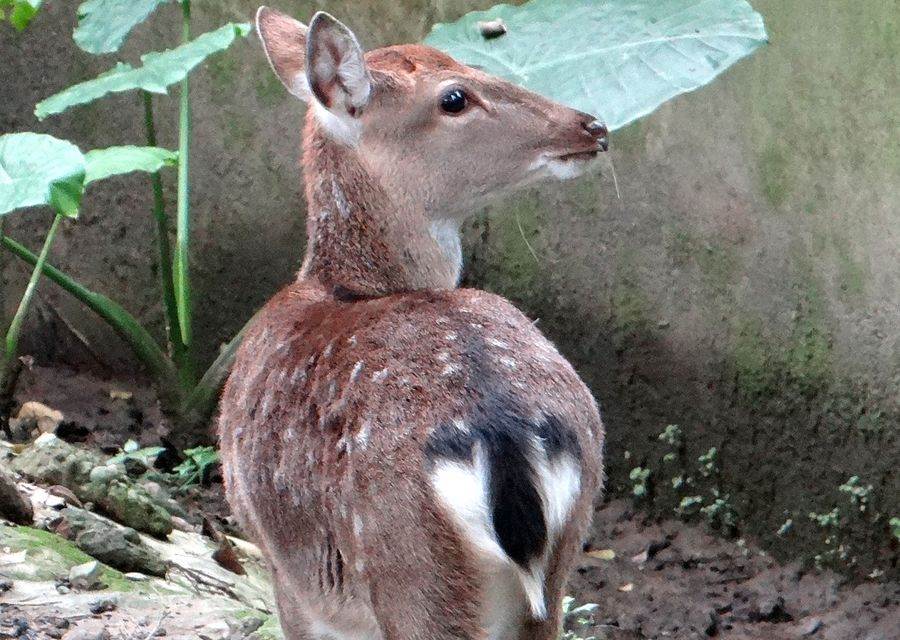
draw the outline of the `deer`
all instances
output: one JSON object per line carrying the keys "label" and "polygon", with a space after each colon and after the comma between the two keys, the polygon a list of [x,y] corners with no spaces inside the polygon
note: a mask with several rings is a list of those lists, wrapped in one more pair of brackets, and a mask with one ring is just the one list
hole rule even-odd
{"label": "deer", "polygon": [[608,146],[608,128],[595,117],[559,104],[418,43],[363,50],[353,32],[335,18],[321,11],[307,24],[264,6],[256,14],[256,28],[271,68],[289,92],[307,104],[301,160],[308,206],[306,253],[297,277],[260,310],[248,327],[221,397],[218,434],[227,498],[241,528],[256,542],[271,569],[279,621],[288,640],[556,640],[562,624],[562,598],[569,573],[580,554],[602,482],[604,431],[596,401],[570,364],[519,309],[498,295],[458,286],[462,267],[461,224],[488,201],[541,180],[575,178]]}

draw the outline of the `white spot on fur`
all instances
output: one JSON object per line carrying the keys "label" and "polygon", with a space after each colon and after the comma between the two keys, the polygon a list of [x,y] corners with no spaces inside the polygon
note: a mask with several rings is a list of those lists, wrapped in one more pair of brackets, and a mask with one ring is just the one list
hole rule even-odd
{"label": "white spot on fur", "polygon": [[355,435],[354,438],[355,443],[361,448],[366,448],[368,444],[371,427],[371,422],[368,420],[364,420],[360,429]]}
{"label": "white spot on fur", "polygon": [[338,211],[345,220],[350,217],[351,212],[349,203],[343,190],[337,181],[335,176],[332,176],[331,181],[332,195]]}
{"label": "white spot on fur", "polygon": [[501,357],[499,360],[503,365],[512,370],[515,370],[517,367],[517,363],[514,359],[507,357]]}
{"label": "white spot on fur", "polygon": [[463,368],[457,364],[446,364],[441,373],[442,377],[448,377],[460,372]]}
{"label": "white spot on fur", "polygon": [[455,332],[449,332],[445,335],[445,339],[449,341],[454,341],[458,338],[458,334]]}
{"label": "white spot on fur", "polygon": [[349,384],[354,383],[358,378],[362,371],[364,367],[364,362],[361,360],[357,361],[353,369],[350,374],[349,380]]}
{"label": "white spot on fur", "polygon": [[354,514],[352,520],[353,518],[353,528],[354,534],[359,538],[363,532],[364,528],[363,520],[358,514]]}
{"label": "white spot on fur", "polygon": [[326,359],[330,357],[332,353],[334,344],[333,341],[328,343],[322,353],[322,359]]}
{"label": "white spot on fur", "polygon": [[371,379],[373,382],[380,383],[384,381],[387,377],[389,372],[387,367],[377,371],[372,375]]}
{"label": "white spot on fur", "polygon": [[504,341],[498,339],[492,338],[488,338],[487,341],[488,344],[497,348],[507,350],[510,348],[510,345]]}
{"label": "white spot on fur", "polygon": [[440,362],[447,362],[450,358],[450,353],[447,351],[440,351],[436,357],[436,359]]}

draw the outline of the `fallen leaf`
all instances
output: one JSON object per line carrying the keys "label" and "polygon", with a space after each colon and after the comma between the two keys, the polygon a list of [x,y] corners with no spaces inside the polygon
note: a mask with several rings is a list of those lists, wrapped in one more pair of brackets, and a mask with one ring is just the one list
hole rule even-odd
{"label": "fallen leaf", "polygon": [[129,391],[115,389],[109,390],[109,397],[113,400],[122,400],[127,401],[133,399],[133,393]]}
{"label": "fallen leaf", "polygon": [[587,556],[594,558],[608,561],[613,560],[616,556],[614,550],[610,549],[602,549],[598,550],[592,550],[587,552]]}
{"label": "fallen leaf", "polygon": [[634,584],[632,583],[628,583],[617,588],[621,592],[631,592],[634,588]]}

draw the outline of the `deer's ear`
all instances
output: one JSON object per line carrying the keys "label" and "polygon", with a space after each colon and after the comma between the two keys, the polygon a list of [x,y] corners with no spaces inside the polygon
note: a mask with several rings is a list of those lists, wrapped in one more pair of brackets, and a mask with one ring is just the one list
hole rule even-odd
{"label": "deer's ear", "polygon": [[313,96],[335,116],[356,118],[368,102],[371,90],[371,79],[365,63],[363,51],[354,35],[347,27],[327,13],[317,12],[311,21],[308,34],[306,64],[307,81]]}
{"label": "deer's ear", "polygon": [[304,24],[278,11],[262,6],[256,13],[256,27],[270,65],[275,73],[291,94],[307,102],[311,95],[306,73],[307,39],[308,28]]}

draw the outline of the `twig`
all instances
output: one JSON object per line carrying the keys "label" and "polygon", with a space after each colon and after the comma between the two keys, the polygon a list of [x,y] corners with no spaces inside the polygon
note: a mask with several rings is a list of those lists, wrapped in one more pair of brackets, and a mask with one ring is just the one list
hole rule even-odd
{"label": "twig", "polygon": [[536,253],[527,239],[525,235],[519,219],[518,210],[515,210],[515,219],[517,227],[522,238],[526,246],[537,264],[541,263]]}

